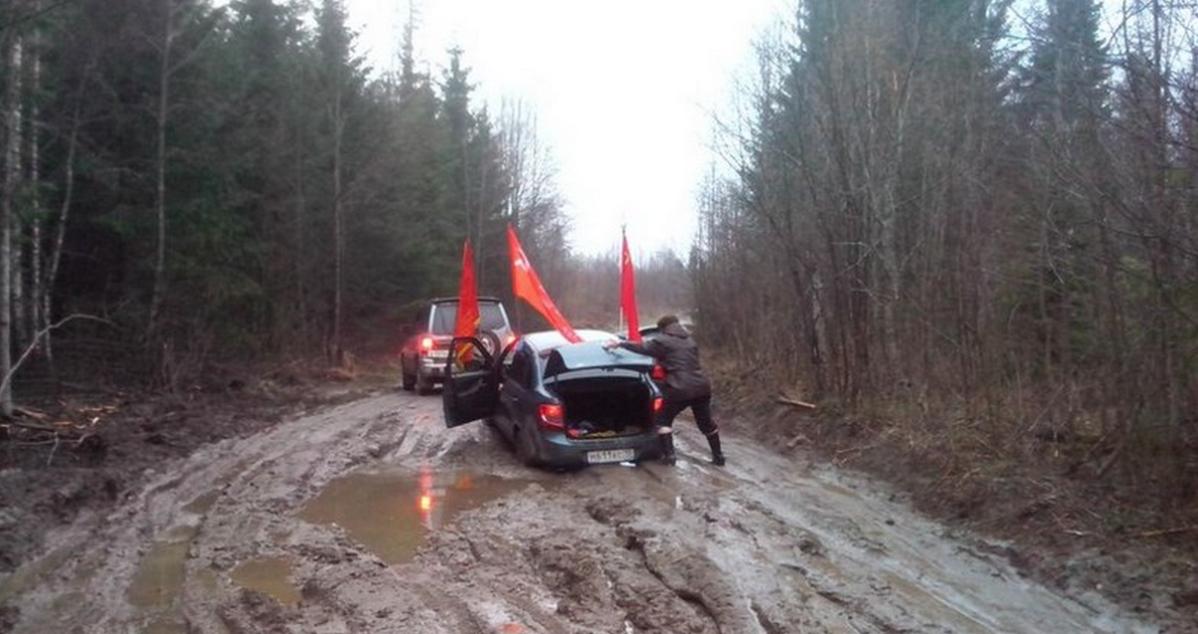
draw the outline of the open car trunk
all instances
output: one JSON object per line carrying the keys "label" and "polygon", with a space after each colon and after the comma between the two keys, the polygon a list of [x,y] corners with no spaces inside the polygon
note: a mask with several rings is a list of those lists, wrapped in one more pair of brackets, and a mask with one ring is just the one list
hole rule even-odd
{"label": "open car trunk", "polygon": [[562,402],[567,431],[571,436],[579,438],[601,438],[642,433],[651,427],[652,417],[650,388],[643,377],[630,377],[603,376],[573,378],[556,381],[551,389]]}

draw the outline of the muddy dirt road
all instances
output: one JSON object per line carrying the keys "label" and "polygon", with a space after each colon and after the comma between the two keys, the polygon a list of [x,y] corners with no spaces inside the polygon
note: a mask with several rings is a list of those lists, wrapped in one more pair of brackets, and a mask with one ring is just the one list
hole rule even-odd
{"label": "muddy dirt road", "polygon": [[51,550],[0,585],[0,598],[18,606],[16,632],[728,632],[1153,632],[1152,624],[1136,622],[1095,596],[1064,597],[1020,577],[986,542],[956,540],[864,481],[792,460],[728,435],[728,468],[710,467],[700,433],[682,423],[679,465],[604,466],[563,475],[520,467],[498,436],[480,424],[447,431],[441,421],[439,398],[382,393],[277,426],[256,436],[209,445],[179,464],[161,466],[161,477],[107,516],[87,518],[49,538]]}

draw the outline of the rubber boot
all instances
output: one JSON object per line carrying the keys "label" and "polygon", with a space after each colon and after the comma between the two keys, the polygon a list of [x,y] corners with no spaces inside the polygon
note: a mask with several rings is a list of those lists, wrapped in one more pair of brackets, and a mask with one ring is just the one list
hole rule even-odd
{"label": "rubber boot", "polygon": [[676,459],[672,432],[664,434],[659,434],[659,440],[661,451],[661,463],[669,465],[675,465]]}
{"label": "rubber boot", "polygon": [[721,448],[721,444],[718,431],[716,431],[707,436],[712,455],[712,463],[717,466],[725,466],[726,460]]}

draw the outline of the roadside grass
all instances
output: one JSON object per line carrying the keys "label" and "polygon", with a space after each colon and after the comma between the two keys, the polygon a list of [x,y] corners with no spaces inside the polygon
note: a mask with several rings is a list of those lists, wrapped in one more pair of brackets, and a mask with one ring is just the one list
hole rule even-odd
{"label": "roadside grass", "polygon": [[1162,438],[1147,431],[1117,435],[1102,430],[1110,413],[1073,409],[1066,418],[1051,411],[1050,390],[1016,392],[993,390],[971,396],[934,397],[927,391],[900,389],[851,404],[833,401],[818,402],[814,411],[779,402],[778,396],[805,400],[803,385],[782,386],[761,380],[769,372],[717,358],[707,362],[717,382],[718,413],[739,433],[749,434],[784,451],[809,451],[834,466],[859,470],[890,483],[927,514],[1008,544],[1000,552],[1024,573],[1050,585],[1082,591],[1095,590],[1133,611],[1177,623],[1198,623],[1198,497],[1194,493],[1196,465],[1175,461],[1179,452],[1163,443],[1196,441],[1188,436]]}

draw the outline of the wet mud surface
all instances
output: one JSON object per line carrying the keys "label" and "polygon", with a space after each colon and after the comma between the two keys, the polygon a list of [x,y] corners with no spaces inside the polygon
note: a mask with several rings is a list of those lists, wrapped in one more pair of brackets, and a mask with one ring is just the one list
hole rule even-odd
{"label": "wet mud surface", "polygon": [[706,463],[701,433],[681,424],[679,465],[601,466],[567,474],[523,468],[500,439],[482,425],[445,430],[438,398],[382,393],[287,422],[257,435],[208,445],[181,461],[104,517],[70,526],[47,536],[47,554],[0,581],[3,618],[14,632],[433,632],[519,633],[632,632],[1182,632],[1186,626],[1123,613],[1096,595],[1066,595],[1026,579],[999,555],[1004,545],[958,536],[913,512],[876,484],[785,457],[743,439],[726,439],[730,465],[722,470]]}

